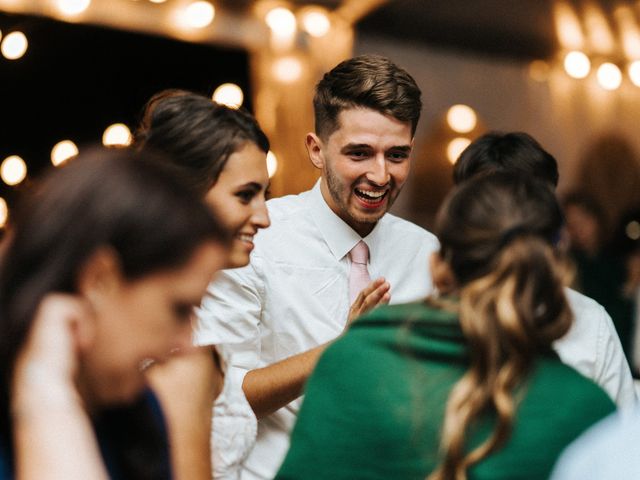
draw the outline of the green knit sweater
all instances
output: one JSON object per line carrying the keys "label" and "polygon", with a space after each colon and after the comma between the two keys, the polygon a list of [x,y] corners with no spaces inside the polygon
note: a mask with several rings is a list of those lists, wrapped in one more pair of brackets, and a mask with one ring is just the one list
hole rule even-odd
{"label": "green knit sweater", "polygon": [[[424,479],[439,462],[438,450],[445,405],[452,387],[462,376],[468,365],[467,347],[456,317],[450,313],[418,304],[381,307],[357,321],[345,336],[326,349],[306,387],[305,399],[292,435],[290,449],[276,479],[381,479]],[[614,404],[600,388],[560,361],[555,354],[551,353],[538,359],[531,373],[518,391],[519,402],[511,435],[506,445],[469,470],[468,479],[546,479],[562,449],[591,425],[614,410]],[[488,414],[468,431],[469,447],[477,445],[487,438],[493,427],[493,416]]]}

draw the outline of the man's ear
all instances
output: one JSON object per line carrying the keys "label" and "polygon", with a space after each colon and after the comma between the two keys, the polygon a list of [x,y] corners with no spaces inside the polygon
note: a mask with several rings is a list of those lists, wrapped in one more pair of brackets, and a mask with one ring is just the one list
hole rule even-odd
{"label": "man's ear", "polygon": [[440,294],[447,294],[452,292],[456,287],[456,283],[454,275],[448,263],[444,260],[439,252],[435,252],[431,254],[430,261],[430,269],[434,285]]}
{"label": "man's ear", "polygon": [[76,285],[78,293],[88,301],[94,309],[98,307],[105,295],[111,294],[119,288],[123,282],[124,278],[122,271],[119,257],[115,251],[109,247],[101,247],[94,252],[90,256],[84,263],[77,274]]}
{"label": "man's ear", "polygon": [[317,168],[322,170],[324,165],[324,159],[322,149],[322,140],[314,133],[307,133],[305,140],[305,144],[307,149],[308,155],[313,165]]}

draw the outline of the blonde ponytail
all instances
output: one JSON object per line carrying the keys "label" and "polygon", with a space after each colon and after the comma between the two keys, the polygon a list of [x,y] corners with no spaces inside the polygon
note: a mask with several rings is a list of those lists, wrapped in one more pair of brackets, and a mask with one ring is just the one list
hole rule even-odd
{"label": "blonde ponytail", "polygon": [[[468,468],[502,446],[509,438],[517,405],[515,391],[530,370],[536,355],[551,348],[551,343],[565,334],[571,326],[572,317],[563,292],[564,278],[551,246],[540,238],[522,231],[511,239],[498,252],[490,272],[467,283],[460,291],[460,324],[469,346],[471,364],[469,370],[453,387],[446,406],[441,445],[442,463],[426,480],[466,480]],[[488,412],[495,413],[496,425],[489,438],[466,454],[465,442],[470,427],[476,419]]]}

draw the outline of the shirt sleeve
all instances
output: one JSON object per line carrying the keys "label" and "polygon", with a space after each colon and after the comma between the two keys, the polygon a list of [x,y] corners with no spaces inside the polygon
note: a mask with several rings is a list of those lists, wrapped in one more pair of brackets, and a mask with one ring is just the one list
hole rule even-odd
{"label": "shirt sleeve", "polygon": [[261,349],[260,323],[264,297],[263,288],[258,271],[260,263],[259,258],[252,258],[252,262],[249,266],[238,269],[222,271],[208,289],[200,308],[197,312],[197,321],[194,331],[194,344],[199,345],[215,345],[222,359],[225,378],[224,389],[214,403],[212,419],[212,457],[215,479],[239,479],[242,463],[255,444],[257,432],[257,420],[243,392],[242,385],[247,372],[258,367]]}
{"label": "shirt sleeve", "polygon": [[223,390],[214,403],[213,409],[211,437],[213,470],[213,478],[220,480],[239,480],[242,468],[242,464],[255,444],[257,436],[257,419],[244,394],[242,384],[247,370],[229,365],[225,373],[225,382]]}
{"label": "shirt sleeve", "polygon": [[596,375],[594,379],[609,395],[620,408],[625,409],[634,407],[637,401],[636,395],[630,368],[611,318],[602,306],[594,310],[594,315],[598,315],[598,333]]}

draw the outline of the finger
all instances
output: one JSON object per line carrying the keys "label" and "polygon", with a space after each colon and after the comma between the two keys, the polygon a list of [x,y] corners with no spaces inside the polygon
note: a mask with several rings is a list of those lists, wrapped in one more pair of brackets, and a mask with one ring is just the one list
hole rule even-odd
{"label": "finger", "polygon": [[374,307],[380,303],[384,298],[385,296],[389,297],[389,290],[390,286],[388,282],[385,282],[377,288],[368,295],[364,301],[364,306],[369,309]]}

